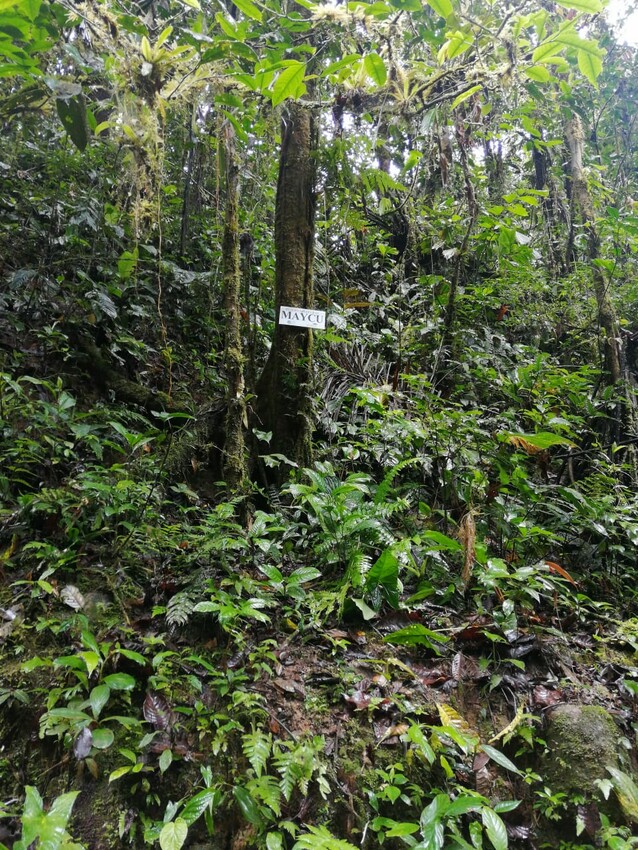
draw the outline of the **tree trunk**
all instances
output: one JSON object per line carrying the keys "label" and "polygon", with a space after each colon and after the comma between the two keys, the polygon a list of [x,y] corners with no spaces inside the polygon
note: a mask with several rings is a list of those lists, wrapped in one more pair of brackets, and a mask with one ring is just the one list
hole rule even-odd
{"label": "tree trunk", "polygon": [[[277,322],[281,305],[308,308],[313,306],[313,276],[315,197],[314,193],[316,134],[315,120],[310,110],[299,103],[292,103],[282,119],[281,146],[275,217],[275,316]],[[257,384],[257,411],[262,429],[272,432],[270,449],[301,465],[309,465],[311,458],[312,418],[311,414],[310,385],[312,366],[312,332],[307,329],[282,326],[277,323],[269,357]]]}
{"label": "tree trunk", "polygon": [[241,275],[239,229],[239,171],[235,148],[234,131],[229,121],[224,127],[224,142],[226,189],[225,219],[222,254],[224,297],[224,307],[226,318],[226,329],[224,359],[227,383],[227,407],[225,440],[223,456],[223,474],[232,495],[245,492],[248,476],[244,436],[244,429],[247,425],[244,381],[240,307]]}
{"label": "tree trunk", "polygon": [[605,367],[611,383],[618,383],[622,376],[622,363],[619,326],[615,310],[609,296],[607,284],[603,271],[594,262],[600,255],[600,239],[596,226],[594,207],[586,180],[583,167],[584,133],[579,116],[575,115],[566,123],[565,134],[570,152],[571,166],[571,184],[572,196],[576,207],[580,212],[588,239],[588,258],[591,264],[595,294],[598,310],[599,323],[605,334],[604,345],[604,355]]}

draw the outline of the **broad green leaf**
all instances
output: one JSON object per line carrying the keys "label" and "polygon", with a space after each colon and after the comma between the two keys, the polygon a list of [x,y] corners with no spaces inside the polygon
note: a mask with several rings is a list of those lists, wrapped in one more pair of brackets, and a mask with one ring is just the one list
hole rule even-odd
{"label": "broad green leaf", "polygon": [[87,120],[85,100],[82,94],[71,98],[56,98],[56,107],[58,115],[62,124],[75,146],[81,151],[85,149],[89,140],[89,134]]}
{"label": "broad green leaf", "polygon": [[103,681],[113,690],[132,690],[136,684],[135,678],[129,674],[123,673],[116,673],[105,676]]}
{"label": "broad green leaf", "polygon": [[180,850],[186,840],[188,832],[188,826],[182,817],[178,817],[175,821],[165,824],[160,832],[159,841],[161,850]]}
{"label": "broad green leaf", "polygon": [[108,685],[104,684],[101,684],[93,688],[89,696],[89,702],[95,719],[97,719],[108,700],[110,696],[110,689]]}
{"label": "broad green leaf", "polygon": [[266,837],[266,844],[267,850],[283,850],[284,845],[283,842],[283,836],[281,832],[269,832]]}
{"label": "broad green leaf", "polygon": [[520,800],[507,800],[496,803],[493,807],[495,812],[499,813],[503,812],[504,813],[509,812],[514,810],[520,806],[521,802]]}
{"label": "broad green leaf", "polygon": [[495,850],[507,850],[508,846],[508,840],[506,828],[504,823],[497,813],[487,807],[482,809],[481,813],[482,821],[489,839]]}
{"label": "broad green leaf", "polygon": [[118,768],[117,768],[111,772],[108,779],[109,783],[131,772],[131,766],[123,766]]}
{"label": "broad green leaf", "polygon": [[451,803],[449,795],[441,793],[436,796],[422,812],[420,818],[420,824],[422,829],[431,824],[441,819],[445,814]]}
{"label": "broad green leaf", "polygon": [[556,4],[564,8],[576,10],[582,12],[594,14],[602,11],[603,7],[601,0],[556,0]]}
{"label": "broad green leaf", "polygon": [[567,29],[560,32],[555,35],[555,40],[560,43],[589,53],[599,57],[604,54],[595,39],[585,39],[580,37],[576,32],[571,29]]}
{"label": "broad green leaf", "polygon": [[633,823],[638,824],[638,786],[630,775],[612,766],[605,767],[613,779],[614,788],[624,813]]}
{"label": "broad green leaf", "polygon": [[536,65],[525,68],[524,71],[527,77],[537,82],[546,83],[551,79],[551,75],[547,68],[541,65]]}
{"label": "broad green leaf", "polygon": [[412,724],[406,734],[407,739],[412,742],[425,758],[429,764],[433,764],[436,759],[436,755],[434,751],[421,728],[416,724]]}
{"label": "broad green leaf", "polygon": [[468,89],[468,90],[457,96],[453,102],[452,101],[451,108],[453,109],[471,97],[473,94],[482,89],[482,85],[478,84]]}
{"label": "broad green leaf", "polygon": [[450,805],[446,811],[446,817],[452,818],[456,818],[464,814],[479,810],[487,802],[485,798],[468,794],[460,794]]}
{"label": "broad green leaf", "polygon": [[235,6],[246,16],[256,21],[261,22],[262,18],[262,11],[250,0],[233,0]]}
{"label": "broad green leaf", "polygon": [[459,541],[453,539],[440,532],[433,530],[429,530],[422,533],[421,537],[426,540],[430,540],[437,544],[437,548],[449,551],[460,551],[462,547]]}
{"label": "broad green leaf", "polygon": [[368,621],[378,616],[378,612],[377,612],[366,603],[363,599],[359,598],[352,598],[351,601],[359,610],[365,621]]}
{"label": "broad green leaf", "polygon": [[295,99],[301,97],[306,91],[306,87],[304,83],[304,79],[306,72],[306,67],[305,63],[299,62],[294,62],[282,71],[278,76],[273,86],[271,98],[274,107],[289,98]]}
{"label": "broad green leaf", "polygon": [[451,0],[425,0],[428,4],[440,17],[445,18],[452,14],[453,8]]}
{"label": "broad green leaf", "polygon": [[[122,648],[118,648],[118,654],[132,661],[133,661],[141,666],[145,666],[147,662],[143,655],[135,651]],[[140,446],[140,440],[138,439],[135,444],[136,446]]]}
{"label": "broad green leaf", "polygon": [[112,744],[114,740],[114,734],[110,729],[104,728],[94,729],[92,733],[92,745],[97,749],[103,750],[109,748]]}
{"label": "broad green leaf", "polygon": [[363,66],[366,73],[373,81],[379,87],[383,86],[387,80],[387,70],[384,61],[377,52],[373,52],[366,55],[363,60]]}
{"label": "broad green leaf", "polygon": [[162,774],[169,768],[173,760],[173,755],[171,749],[165,749],[161,754],[159,760],[159,767]]}
{"label": "broad green leaf", "polygon": [[32,843],[38,835],[38,831],[41,821],[44,816],[43,806],[44,807],[42,798],[36,788],[32,786],[26,786],[25,791],[25,799],[22,817],[22,839],[26,846]]}
{"label": "broad green leaf", "polygon": [[[422,8],[421,0],[390,0],[390,6],[395,9],[399,9],[405,11],[420,12]],[[377,14],[380,14],[385,4],[378,3],[374,3],[373,6],[378,8]],[[375,14],[371,11],[371,7],[367,7],[366,12],[369,14]],[[390,9],[386,7],[389,13]]]}
{"label": "broad green leaf", "polygon": [[62,794],[54,800],[49,811],[49,817],[66,827],[71,814],[76,798],[80,792],[78,791],[70,791],[65,794]]}
{"label": "broad green leaf", "polygon": [[397,558],[390,548],[386,548],[381,554],[377,560],[369,570],[366,577],[365,588],[368,593],[373,592],[376,588],[381,587],[388,602],[395,607],[398,605],[398,579],[399,563]]}
{"label": "broad green leaf", "polygon": [[564,49],[564,46],[556,41],[551,39],[542,43],[533,51],[532,60],[535,63],[546,61],[548,58],[553,57]]}
{"label": "broad green leaf", "polygon": [[508,770],[521,775],[521,772],[512,761],[501,752],[488,744],[481,745],[481,750],[485,752],[489,756],[491,760]]}
{"label": "broad green leaf", "polygon": [[236,786],[233,791],[234,796],[245,819],[250,823],[256,826],[262,825],[263,819],[260,812],[259,807],[247,789],[242,786]]}
{"label": "broad green leaf", "polygon": [[600,57],[583,50],[578,50],[578,64],[581,72],[593,86],[597,87],[597,79],[602,70],[602,61]]}
{"label": "broad green leaf", "polygon": [[156,42],[156,47],[158,48],[162,46],[167,40],[171,35],[173,31],[173,27],[169,25],[162,32],[158,38]]}
{"label": "broad green leaf", "polygon": [[153,51],[149,41],[146,36],[142,36],[141,43],[140,47],[142,55],[146,61],[152,64],[154,56],[153,55]]}
{"label": "broad green leaf", "polygon": [[533,434],[519,433],[510,433],[506,434],[506,441],[533,454],[533,449],[540,450],[544,450],[556,445],[561,445],[574,446],[573,442],[563,436],[547,432],[538,432]]}
{"label": "broad green leaf", "polygon": [[384,637],[384,642],[390,643],[394,645],[421,645],[433,650],[436,654],[440,654],[441,650],[440,644],[449,641],[449,637],[440,634],[434,631],[429,629],[421,624],[416,623],[396,631]]}
{"label": "broad green leaf", "polygon": [[90,677],[100,664],[102,659],[96,652],[90,651],[83,651],[78,653],[78,654],[85,662],[89,677]]}
{"label": "broad green leaf", "polygon": [[313,567],[299,567],[290,574],[288,581],[296,584],[300,584],[315,580],[321,576],[321,572],[317,569]]}
{"label": "broad green leaf", "polygon": [[395,837],[400,837],[413,834],[419,830],[419,824],[411,822],[401,822],[396,824],[384,834],[386,838]]}
{"label": "broad green leaf", "polygon": [[219,803],[221,799],[221,794],[219,789],[205,789],[192,797],[186,804],[181,812],[181,818],[190,826],[210,807],[215,808]]}
{"label": "broad green leaf", "polygon": [[451,36],[443,45],[437,55],[437,59],[441,65],[447,60],[452,59],[462,54],[471,48],[473,41],[471,33],[454,32]]}
{"label": "broad green leaf", "polygon": [[124,251],[120,256],[117,264],[119,277],[123,280],[128,280],[131,276],[136,266],[138,259],[138,251],[137,247],[132,251]]}

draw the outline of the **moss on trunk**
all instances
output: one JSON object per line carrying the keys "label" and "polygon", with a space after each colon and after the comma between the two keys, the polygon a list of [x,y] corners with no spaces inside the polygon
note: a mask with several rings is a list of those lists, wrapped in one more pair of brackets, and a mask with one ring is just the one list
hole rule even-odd
{"label": "moss on trunk", "polygon": [[[314,194],[316,133],[315,119],[311,111],[299,102],[290,106],[282,122],[282,136],[276,204],[275,237],[276,271],[276,317],[282,305],[306,308],[313,306],[313,277],[315,198]],[[312,414],[310,402],[310,387],[312,372],[312,334],[310,330],[284,326],[277,324],[269,357],[257,386],[258,401],[257,410],[262,429],[272,432],[271,450],[281,454],[301,465],[307,465],[311,459]]]}

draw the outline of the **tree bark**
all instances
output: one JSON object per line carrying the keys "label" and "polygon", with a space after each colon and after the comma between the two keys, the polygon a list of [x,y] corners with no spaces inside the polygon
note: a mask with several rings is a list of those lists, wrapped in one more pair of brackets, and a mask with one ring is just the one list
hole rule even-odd
{"label": "tree bark", "polygon": [[308,465],[311,460],[312,419],[310,393],[312,366],[312,331],[305,329],[278,325],[279,310],[282,305],[308,308],[313,306],[313,277],[315,202],[314,186],[315,176],[316,124],[312,112],[301,103],[292,103],[282,119],[281,144],[275,215],[275,317],[277,321],[269,357],[257,384],[257,412],[262,429],[272,432],[270,447],[272,453],[279,453],[300,465]]}
{"label": "tree bark", "polygon": [[226,328],[224,358],[227,383],[227,406],[225,439],[223,455],[223,475],[230,492],[234,495],[243,493],[246,489],[248,475],[244,436],[244,430],[247,424],[244,378],[244,361],[242,349],[240,304],[241,282],[241,271],[239,229],[239,173],[232,125],[228,122],[224,127],[225,181],[226,187],[225,220],[222,253],[224,299],[224,309],[226,317]]}
{"label": "tree bark", "polygon": [[600,238],[597,230],[593,204],[583,168],[584,136],[582,124],[578,116],[574,115],[566,124],[565,135],[570,152],[571,166],[571,184],[573,201],[581,216],[588,239],[588,258],[591,263],[595,295],[597,304],[599,323],[605,334],[604,345],[604,361],[609,380],[614,384],[620,382],[622,375],[622,362],[619,325],[614,307],[609,296],[607,283],[603,272],[594,262],[600,255]]}

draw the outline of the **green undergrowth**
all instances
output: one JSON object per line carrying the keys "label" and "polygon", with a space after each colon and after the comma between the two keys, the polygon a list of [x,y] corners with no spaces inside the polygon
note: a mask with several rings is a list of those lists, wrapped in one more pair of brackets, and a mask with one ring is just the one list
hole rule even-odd
{"label": "green undergrowth", "polygon": [[[587,799],[552,785],[542,766],[548,749],[545,716],[556,703],[598,701],[616,712],[627,711],[638,692],[632,570],[638,530],[635,493],[622,482],[628,461],[597,446],[580,455],[575,446],[595,439],[585,420],[598,403],[588,398],[596,375],[585,369],[568,373],[537,355],[513,372],[500,371],[498,404],[487,412],[470,393],[443,402],[413,375],[393,391],[356,389],[341,397],[311,468],[294,469],[281,489],[255,487],[248,497],[231,497],[221,484],[176,474],[165,462],[175,439],[188,438],[189,418],[164,415],[157,420],[108,403],[86,406],[66,383],[4,372],[1,413],[0,542],[1,594],[0,783],[7,846],[115,848],[133,846],[349,850],[352,846],[444,850],[521,847],[531,840],[628,850],[638,804],[633,777],[635,729],[623,720],[619,757]],[[265,468],[285,462],[280,456],[263,454]],[[467,361],[478,377],[486,362]]]}

